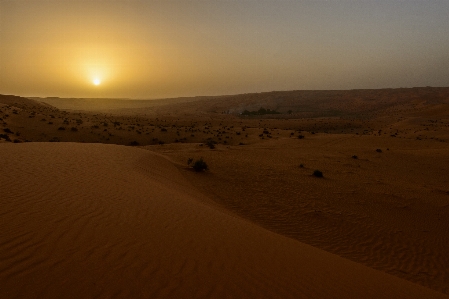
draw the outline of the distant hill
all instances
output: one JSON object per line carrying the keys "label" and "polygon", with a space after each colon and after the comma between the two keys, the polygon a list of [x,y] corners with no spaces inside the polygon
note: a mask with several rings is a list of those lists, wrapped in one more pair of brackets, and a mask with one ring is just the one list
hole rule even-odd
{"label": "distant hill", "polygon": [[284,114],[289,112],[306,116],[338,116],[349,113],[371,113],[397,105],[418,101],[428,104],[440,104],[449,103],[449,87],[419,87],[415,88],[381,89],[346,90],[313,90],[279,91],[233,95],[192,97],[149,100],[110,99],[50,98],[30,98],[42,102],[47,103],[57,108],[66,110],[93,111],[113,113],[121,109],[120,113],[139,114],[164,113],[188,113],[192,114],[200,112],[207,113],[240,114],[246,111],[257,111],[261,108],[268,109]]}

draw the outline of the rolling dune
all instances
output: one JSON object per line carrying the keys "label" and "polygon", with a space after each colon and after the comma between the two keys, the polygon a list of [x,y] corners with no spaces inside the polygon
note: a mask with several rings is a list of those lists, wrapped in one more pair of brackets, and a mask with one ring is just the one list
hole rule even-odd
{"label": "rolling dune", "polygon": [[116,145],[61,143],[30,143],[18,144],[6,143],[0,145],[2,161],[0,172],[1,200],[0,235],[0,298],[448,298],[445,295],[353,262],[274,233],[216,208],[201,192],[197,191],[171,162],[149,151]]}

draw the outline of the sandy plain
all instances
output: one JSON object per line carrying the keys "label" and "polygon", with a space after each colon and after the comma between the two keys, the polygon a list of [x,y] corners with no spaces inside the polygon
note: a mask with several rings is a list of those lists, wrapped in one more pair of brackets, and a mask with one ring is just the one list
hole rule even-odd
{"label": "sandy plain", "polygon": [[[300,91],[148,101],[84,99],[29,99],[12,96],[0,96],[1,209],[0,256],[0,297],[5,298],[404,298],[447,298],[449,293],[449,175],[449,88],[399,89],[338,91]],[[208,163],[209,171],[198,173],[188,167],[187,160],[201,158]],[[244,110],[255,111],[262,107],[280,114],[241,116]],[[313,177],[312,172],[317,169],[323,171],[324,178]]]}

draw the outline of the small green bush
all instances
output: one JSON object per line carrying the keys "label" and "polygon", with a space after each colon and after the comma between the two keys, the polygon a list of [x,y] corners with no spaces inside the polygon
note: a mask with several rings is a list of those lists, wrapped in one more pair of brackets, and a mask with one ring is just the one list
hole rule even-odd
{"label": "small green bush", "polygon": [[6,134],[0,134],[0,138],[2,138],[6,140],[7,141],[11,141],[10,137]]}
{"label": "small green bush", "polygon": [[315,170],[313,173],[314,176],[320,178],[324,177],[323,176],[323,173],[319,170]]}
{"label": "small green bush", "polygon": [[203,171],[208,170],[208,165],[207,167],[206,161],[205,163],[201,157],[199,160],[195,161],[192,167],[197,172],[199,172]]}
{"label": "small green bush", "polygon": [[215,149],[215,144],[217,143],[213,140],[208,140],[207,139],[206,144],[210,149]]}

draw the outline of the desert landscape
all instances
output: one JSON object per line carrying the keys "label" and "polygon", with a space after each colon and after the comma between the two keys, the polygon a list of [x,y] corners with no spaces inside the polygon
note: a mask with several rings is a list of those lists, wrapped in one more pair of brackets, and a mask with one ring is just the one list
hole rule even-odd
{"label": "desert landscape", "polygon": [[342,1],[225,1],[217,0],[125,1],[121,0],[61,1],[36,0],[0,1],[0,299],[113,298],[268,298],[272,299],[449,298],[449,1]]}
{"label": "desert landscape", "polygon": [[[449,148],[449,87],[420,87],[387,89],[277,91],[220,96],[141,100],[98,98],[21,97],[12,95],[0,95],[0,184],[2,189],[0,199],[0,298],[449,298]],[[207,163],[206,169],[193,167],[198,160]]]}

